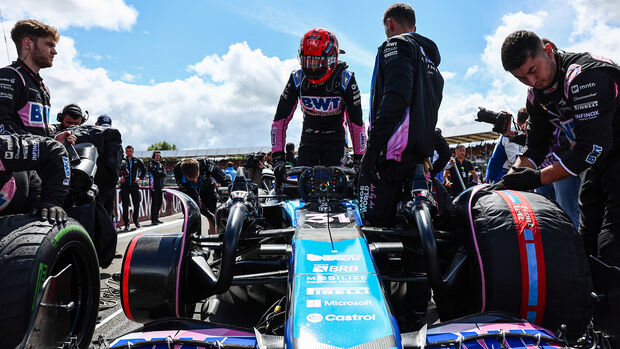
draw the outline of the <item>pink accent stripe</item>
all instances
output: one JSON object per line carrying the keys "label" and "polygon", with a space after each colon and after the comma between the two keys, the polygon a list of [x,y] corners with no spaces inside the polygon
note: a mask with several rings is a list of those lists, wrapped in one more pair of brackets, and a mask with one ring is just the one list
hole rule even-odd
{"label": "pink accent stripe", "polygon": [[407,108],[404,117],[403,121],[396,131],[388,141],[386,159],[391,160],[401,161],[402,154],[407,146],[409,128],[410,112],[410,108]]}
{"label": "pink accent stripe", "polygon": [[24,86],[26,85],[25,79],[24,78],[22,74],[15,68],[11,66],[8,66],[6,67],[16,72],[20,77]]}
{"label": "pink accent stripe", "polygon": [[6,169],[1,160],[0,158],[0,171],[6,171]]}
{"label": "pink accent stripe", "polygon": [[[286,133],[289,123],[293,116],[298,104],[299,100],[298,99],[286,119],[274,120],[272,124],[272,130],[271,128],[272,135],[275,139],[272,140],[272,152],[283,152],[286,140]],[[279,126],[280,130],[277,129]]]}
{"label": "pink accent stripe", "polygon": [[[176,316],[180,318],[179,305],[179,287],[181,271],[181,265],[182,265],[181,261],[184,250],[188,224],[188,209],[183,199],[181,201],[183,205],[184,215],[184,219],[183,232],[181,249],[180,254],[180,258],[178,262],[176,282],[176,287],[175,308]],[[176,194],[170,193],[174,196]]]}
{"label": "pink accent stripe", "polygon": [[485,312],[486,302],[486,291],[485,276],[481,256],[478,245],[473,221],[472,210],[472,202],[475,195],[478,192],[489,185],[484,184],[475,187],[472,191],[469,201],[468,206],[468,211],[471,231],[475,249],[479,265],[481,279],[482,301],[482,305],[481,312]]}
{"label": "pink accent stripe", "polygon": [[618,86],[617,82],[614,82],[615,88],[615,97],[618,97]]}

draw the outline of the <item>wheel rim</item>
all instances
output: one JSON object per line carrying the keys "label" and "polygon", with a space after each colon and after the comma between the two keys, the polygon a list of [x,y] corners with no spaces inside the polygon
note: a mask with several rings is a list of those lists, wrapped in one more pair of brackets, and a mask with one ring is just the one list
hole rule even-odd
{"label": "wheel rim", "polygon": [[72,265],[72,272],[70,294],[70,301],[74,302],[76,306],[71,312],[69,328],[71,329],[70,336],[77,336],[77,343],[81,345],[85,342],[89,342],[94,328],[92,313],[97,312],[99,295],[98,288],[92,286],[99,283],[98,276],[98,269],[96,273],[92,273],[92,263],[88,248],[84,246],[84,242],[72,241],[63,246],[59,252],[58,257],[52,268],[53,276],[70,264]]}

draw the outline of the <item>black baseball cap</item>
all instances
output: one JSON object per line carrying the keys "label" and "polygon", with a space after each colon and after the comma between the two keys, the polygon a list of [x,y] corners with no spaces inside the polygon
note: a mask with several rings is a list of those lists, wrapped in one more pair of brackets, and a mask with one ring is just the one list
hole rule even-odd
{"label": "black baseball cap", "polygon": [[107,114],[101,114],[97,119],[96,124],[100,126],[105,126],[103,125],[111,126],[112,120]]}

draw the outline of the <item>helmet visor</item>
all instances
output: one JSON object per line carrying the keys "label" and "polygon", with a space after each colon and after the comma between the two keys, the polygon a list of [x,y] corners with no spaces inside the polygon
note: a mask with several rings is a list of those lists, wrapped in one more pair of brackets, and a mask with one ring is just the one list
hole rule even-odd
{"label": "helmet visor", "polygon": [[325,71],[328,65],[328,61],[327,57],[319,56],[313,56],[301,55],[300,60],[301,66],[305,73],[320,73]]}

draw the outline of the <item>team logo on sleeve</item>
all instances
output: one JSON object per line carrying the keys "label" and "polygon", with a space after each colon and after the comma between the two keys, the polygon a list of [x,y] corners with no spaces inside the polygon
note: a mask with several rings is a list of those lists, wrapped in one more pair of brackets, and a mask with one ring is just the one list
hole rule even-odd
{"label": "team logo on sleeve", "polygon": [[63,181],[63,185],[64,185],[68,186],[70,181],[70,167],[69,158],[64,156],[62,158],[63,162],[63,166],[65,174],[65,178]]}
{"label": "team logo on sleeve", "polygon": [[603,149],[602,147],[595,144],[594,143],[592,150],[588,156],[587,156],[585,161],[590,164],[594,164],[597,159],[600,155]]}

